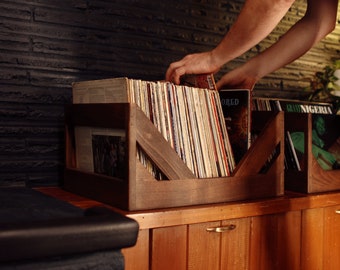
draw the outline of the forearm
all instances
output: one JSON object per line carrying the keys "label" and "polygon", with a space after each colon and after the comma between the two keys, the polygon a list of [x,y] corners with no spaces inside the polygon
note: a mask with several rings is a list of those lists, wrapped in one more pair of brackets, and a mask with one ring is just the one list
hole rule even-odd
{"label": "forearm", "polygon": [[253,75],[258,79],[282,67],[298,58],[304,54],[316,43],[323,38],[334,29],[336,21],[336,17],[338,0],[308,0],[308,8],[304,17],[297,23],[284,35],[280,39],[280,40],[262,53],[255,57],[247,63],[247,69],[257,73]]}
{"label": "forearm", "polygon": [[246,1],[236,21],[220,43],[212,52],[213,56],[218,64],[220,66],[239,56],[247,51],[258,43],[268,35],[275,27],[286,13],[294,1],[295,0],[246,0]]}

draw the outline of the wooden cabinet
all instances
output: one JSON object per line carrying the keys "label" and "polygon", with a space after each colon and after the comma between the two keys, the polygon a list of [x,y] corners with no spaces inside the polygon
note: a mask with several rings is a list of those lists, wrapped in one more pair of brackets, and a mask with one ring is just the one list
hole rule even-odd
{"label": "wooden cabinet", "polygon": [[[149,229],[149,239],[144,239],[144,244],[138,243],[135,248],[124,250],[126,261],[126,269],[151,269],[155,270],[159,269],[170,270],[175,269],[208,270],[231,270],[252,269],[257,270],[286,269],[299,270],[300,262],[300,222],[301,218],[300,211],[290,211],[292,212],[259,216],[190,224]],[[132,249],[140,250],[140,247],[149,246],[150,253],[146,254],[144,249],[144,259]],[[135,263],[138,256],[139,266]],[[141,237],[145,235],[144,231]]]}
{"label": "wooden cabinet", "polygon": [[[150,229],[149,232],[149,239],[144,238],[145,230],[142,230],[139,241],[135,247],[123,251],[126,261],[126,269],[136,269],[143,270],[152,269],[173,270],[190,269],[194,270],[235,269],[248,269],[249,261],[251,218],[242,218],[238,219],[210,222]],[[149,253],[145,253],[141,247],[147,246],[150,242]],[[144,253],[144,259],[139,255],[141,251]],[[137,256],[140,263],[136,265]]]}
{"label": "wooden cabinet", "polygon": [[[130,212],[113,209],[137,220],[140,226],[140,230],[136,246],[123,250],[126,270],[179,270],[184,269],[235,270],[335,270],[340,269],[340,192],[329,192],[312,195],[289,193],[284,196],[267,199],[227,203]],[[49,195],[62,199],[82,208],[86,208],[103,204],[54,188],[40,188],[39,190]]]}
{"label": "wooden cabinet", "polygon": [[335,270],[340,269],[340,204],[338,205],[321,208],[308,209],[302,211],[302,253],[301,270],[317,270],[321,269],[330,270]]}

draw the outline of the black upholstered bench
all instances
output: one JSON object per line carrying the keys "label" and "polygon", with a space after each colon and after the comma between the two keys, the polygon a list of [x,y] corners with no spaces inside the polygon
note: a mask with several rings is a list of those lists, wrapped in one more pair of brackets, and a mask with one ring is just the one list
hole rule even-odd
{"label": "black upholstered bench", "polygon": [[21,270],[57,269],[71,270],[76,269],[96,269],[101,270],[112,269],[117,270],[124,269],[124,258],[121,252],[122,248],[133,246],[136,242],[139,227],[136,221],[105,208],[93,208],[84,210],[29,188],[10,188],[0,188],[0,269],[17,269]]}

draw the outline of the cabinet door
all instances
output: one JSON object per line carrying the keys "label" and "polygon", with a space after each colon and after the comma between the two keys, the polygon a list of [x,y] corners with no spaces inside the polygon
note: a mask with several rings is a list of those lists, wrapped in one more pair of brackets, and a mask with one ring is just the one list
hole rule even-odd
{"label": "cabinet door", "polygon": [[249,258],[250,240],[251,222],[251,218],[244,218],[240,219],[237,219],[225,221],[222,222],[222,228],[227,228],[221,235],[221,270],[236,270],[249,269]]}
{"label": "cabinet door", "polygon": [[125,262],[125,270],[149,270],[149,229],[139,230],[138,238],[135,246],[128,248],[122,249],[122,252],[124,256]]}
{"label": "cabinet door", "polygon": [[324,268],[322,269],[336,270],[340,269],[340,205],[337,206],[325,208],[324,217]]}
{"label": "cabinet door", "polygon": [[203,270],[209,269],[210,270],[234,270],[248,269],[249,247],[250,218],[244,218],[229,220],[205,223],[189,225],[188,242],[188,269]]}
{"label": "cabinet door", "polygon": [[323,228],[324,223],[323,219],[324,209],[320,208],[304,210],[302,214],[302,233],[301,270],[323,270],[323,245],[324,241]]}
{"label": "cabinet door", "polygon": [[301,236],[301,211],[291,211],[285,213],[253,217],[252,220],[250,256],[250,270],[270,270],[274,269],[279,270],[300,270],[300,254],[301,246],[300,242]]}
{"label": "cabinet door", "polygon": [[220,233],[214,233],[208,230],[215,228],[219,228],[222,222],[218,221],[219,222],[211,222],[196,224],[189,225],[188,236],[188,269],[193,270],[219,270],[220,252]]}
{"label": "cabinet door", "polygon": [[152,229],[151,238],[151,265],[150,270],[185,270],[187,263],[187,225],[178,225],[180,226],[175,226],[159,228]]}
{"label": "cabinet door", "polygon": [[339,215],[340,205],[323,208],[309,209],[303,211],[302,222],[302,251],[301,255],[302,265],[301,270],[335,270],[340,269],[340,260],[339,256],[340,250],[340,213]]}

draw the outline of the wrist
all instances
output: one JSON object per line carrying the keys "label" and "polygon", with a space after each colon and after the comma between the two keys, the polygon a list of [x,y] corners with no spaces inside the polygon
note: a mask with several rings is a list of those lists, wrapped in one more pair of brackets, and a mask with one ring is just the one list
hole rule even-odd
{"label": "wrist", "polygon": [[244,73],[248,75],[247,76],[248,78],[252,78],[255,82],[257,82],[263,77],[266,75],[261,67],[261,62],[256,61],[256,59],[254,58],[252,59],[251,59],[242,66]]}
{"label": "wrist", "polygon": [[247,77],[247,80],[253,82],[254,84],[258,82],[262,77],[260,75],[258,66],[250,60],[250,61],[247,62],[239,67],[241,70],[241,72],[246,79]]}
{"label": "wrist", "polygon": [[210,54],[211,58],[211,62],[212,66],[214,66],[216,70],[218,70],[225,64],[231,60],[233,59],[229,59],[225,56],[227,56],[227,54],[217,46],[217,47],[212,50],[211,50]]}

